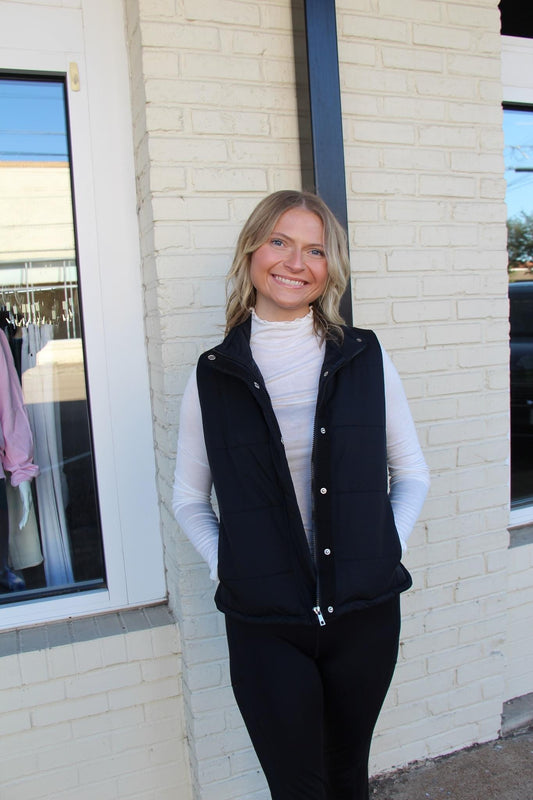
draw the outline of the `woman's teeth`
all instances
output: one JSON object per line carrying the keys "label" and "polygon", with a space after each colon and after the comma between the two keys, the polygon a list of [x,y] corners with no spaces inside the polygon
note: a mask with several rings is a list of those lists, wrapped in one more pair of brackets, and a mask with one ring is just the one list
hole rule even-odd
{"label": "woman's teeth", "polygon": [[305,285],[305,282],[299,280],[291,279],[284,277],[275,275],[274,277],[277,281],[290,286],[301,286]]}

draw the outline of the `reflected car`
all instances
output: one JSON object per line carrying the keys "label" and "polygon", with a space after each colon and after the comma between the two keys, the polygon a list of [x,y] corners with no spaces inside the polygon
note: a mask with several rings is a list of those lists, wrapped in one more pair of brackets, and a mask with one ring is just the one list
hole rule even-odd
{"label": "reflected car", "polygon": [[530,448],[533,435],[533,280],[528,281],[519,281],[509,284],[510,318],[510,357],[511,403],[511,436],[514,460],[515,455],[520,457],[521,453],[516,451],[526,447]]}

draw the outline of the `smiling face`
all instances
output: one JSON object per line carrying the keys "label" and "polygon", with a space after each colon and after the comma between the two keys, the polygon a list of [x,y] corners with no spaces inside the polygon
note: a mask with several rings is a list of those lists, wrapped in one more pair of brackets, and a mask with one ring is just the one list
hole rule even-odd
{"label": "smiling face", "polygon": [[322,220],[315,214],[304,208],[297,207],[288,210],[279,217],[267,241],[252,254],[250,265],[250,277],[256,290],[256,304],[255,309],[258,316],[268,321],[289,321],[306,315],[312,302],[324,292],[328,276],[328,266],[324,248],[324,232]]}

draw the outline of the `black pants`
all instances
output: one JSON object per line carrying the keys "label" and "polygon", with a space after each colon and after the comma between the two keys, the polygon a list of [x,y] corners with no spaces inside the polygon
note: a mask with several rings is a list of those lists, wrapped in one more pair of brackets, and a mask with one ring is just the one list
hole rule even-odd
{"label": "black pants", "polygon": [[392,677],[397,657],[400,623],[399,597],[388,602],[348,614],[322,627],[316,626],[244,623],[226,616],[232,686],[236,699],[269,785],[272,800],[368,800],[368,761],[372,733]]}

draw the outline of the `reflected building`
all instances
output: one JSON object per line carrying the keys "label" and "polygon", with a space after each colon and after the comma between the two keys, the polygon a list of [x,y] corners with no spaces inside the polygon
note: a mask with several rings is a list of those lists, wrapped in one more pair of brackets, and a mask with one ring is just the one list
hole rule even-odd
{"label": "reflected building", "polygon": [[[9,537],[8,562],[0,573],[0,603],[105,586],[105,579],[88,410],[71,185],[69,153],[39,161],[39,152],[29,161],[24,150],[29,144],[16,138],[22,106],[25,110],[25,126],[39,130],[29,147],[46,140],[42,131],[46,115],[38,116],[44,102],[59,103],[63,96],[63,82],[37,82],[11,79],[6,86],[11,96],[2,100],[4,127],[14,131],[0,161],[0,188],[3,210],[0,220],[0,327],[7,339],[20,382],[33,438],[34,462],[39,471],[32,483],[32,506],[26,526],[18,532],[19,496],[6,473],[9,530],[1,530],[0,537]],[[60,138],[64,151],[68,139],[64,111],[53,118],[63,124]],[[27,121],[32,108],[35,117]],[[6,148],[5,128],[2,141]],[[8,152],[10,147],[21,155]],[[42,101],[34,103],[36,94]]]}

